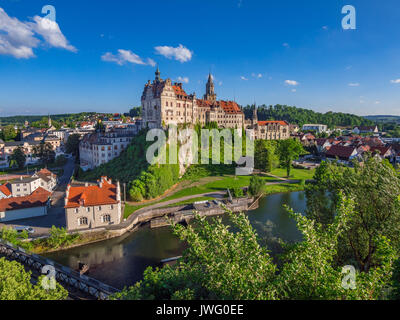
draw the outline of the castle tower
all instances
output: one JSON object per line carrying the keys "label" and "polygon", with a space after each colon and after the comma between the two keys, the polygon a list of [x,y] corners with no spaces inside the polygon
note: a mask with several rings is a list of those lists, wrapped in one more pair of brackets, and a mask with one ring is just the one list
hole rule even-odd
{"label": "castle tower", "polygon": [[255,103],[253,111],[253,119],[252,117],[253,126],[258,124],[258,120],[257,107]]}
{"label": "castle tower", "polygon": [[157,65],[157,69],[155,73],[155,80],[156,82],[160,82],[160,80],[161,80],[159,67]]}
{"label": "castle tower", "polygon": [[212,102],[216,102],[217,97],[215,93],[215,87],[213,81],[213,79],[211,73],[209,75],[208,81],[206,85],[206,93],[204,96],[204,100],[207,100]]}
{"label": "castle tower", "polygon": [[50,115],[48,117],[48,128],[51,128],[52,127],[52,123]]}

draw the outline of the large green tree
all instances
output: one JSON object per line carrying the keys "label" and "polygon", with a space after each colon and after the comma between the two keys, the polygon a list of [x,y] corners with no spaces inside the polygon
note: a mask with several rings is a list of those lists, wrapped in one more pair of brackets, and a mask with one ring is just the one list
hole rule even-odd
{"label": "large green tree", "polygon": [[78,157],[79,155],[79,151],[80,135],[78,134],[73,134],[69,136],[68,137],[66,145],[66,153],[71,154],[74,156]]}
{"label": "large green tree", "polygon": [[391,240],[395,248],[399,249],[400,233],[400,203],[399,199],[400,191],[400,180],[399,175],[388,161],[382,161],[379,157],[367,156],[362,163],[354,162],[354,168],[345,167],[335,163],[323,163],[316,171],[315,182],[307,187],[307,215],[312,219],[327,226],[334,220],[341,193],[354,199],[355,207],[354,213],[349,219],[349,229],[341,236],[338,258],[338,263],[353,263],[361,270],[367,272],[370,268],[379,264],[377,256],[378,249],[374,240],[380,236],[384,236]]}
{"label": "large green tree", "polygon": [[279,165],[279,157],[277,153],[277,145],[276,141],[256,140],[255,143],[255,168],[263,171],[264,172],[270,172]]}
{"label": "large green tree", "polygon": [[26,157],[24,152],[22,148],[18,147],[13,152],[10,158],[10,165],[12,168],[15,164],[19,169],[23,169],[25,166],[26,161]]}
{"label": "large green tree", "polygon": [[47,165],[51,163],[54,163],[55,159],[55,150],[54,152],[53,147],[50,143],[46,143],[42,142],[40,145],[36,146],[33,149],[34,156],[40,159],[41,163]]}
{"label": "large green tree", "polygon": [[290,177],[291,170],[292,166],[292,162],[296,159],[301,155],[305,153],[306,153],[302,145],[299,140],[295,139],[286,139],[288,140],[283,140],[279,142],[279,144],[278,151],[280,160],[282,167],[286,168],[287,173],[287,177]]}

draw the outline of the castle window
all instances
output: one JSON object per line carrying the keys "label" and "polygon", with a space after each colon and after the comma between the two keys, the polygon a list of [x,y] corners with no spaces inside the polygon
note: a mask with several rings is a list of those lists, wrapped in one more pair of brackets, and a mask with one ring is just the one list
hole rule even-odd
{"label": "castle window", "polygon": [[86,217],[82,217],[78,219],[78,225],[83,226],[89,225],[88,224],[88,219]]}
{"label": "castle window", "polygon": [[111,216],[109,215],[104,215],[103,218],[103,223],[110,223],[111,221]]}

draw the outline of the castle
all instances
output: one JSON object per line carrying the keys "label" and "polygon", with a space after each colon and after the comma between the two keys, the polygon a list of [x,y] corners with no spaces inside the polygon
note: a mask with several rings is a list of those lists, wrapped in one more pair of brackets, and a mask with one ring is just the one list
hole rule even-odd
{"label": "castle", "polygon": [[206,87],[206,93],[202,99],[198,99],[195,93],[188,95],[183,88],[181,83],[176,82],[172,83],[171,79],[162,80],[158,67],[155,75],[155,79],[152,83],[150,79],[145,86],[141,101],[142,103],[142,111],[143,125],[151,129],[156,128],[166,127],[171,124],[177,125],[188,123],[194,124],[198,123],[203,126],[209,123],[215,122],[221,128],[243,128],[245,123],[244,113],[236,102],[230,101],[217,100],[212,76],[210,73]]}

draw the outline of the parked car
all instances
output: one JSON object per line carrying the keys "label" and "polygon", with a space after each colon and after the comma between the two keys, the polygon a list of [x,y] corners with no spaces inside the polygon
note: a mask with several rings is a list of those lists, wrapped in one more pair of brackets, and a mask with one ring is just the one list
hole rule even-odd
{"label": "parked car", "polygon": [[30,234],[34,234],[35,232],[34,228],[30,227],[16,227],[13,229],[17,231],[17,233],[21,233],[25,231]]}

